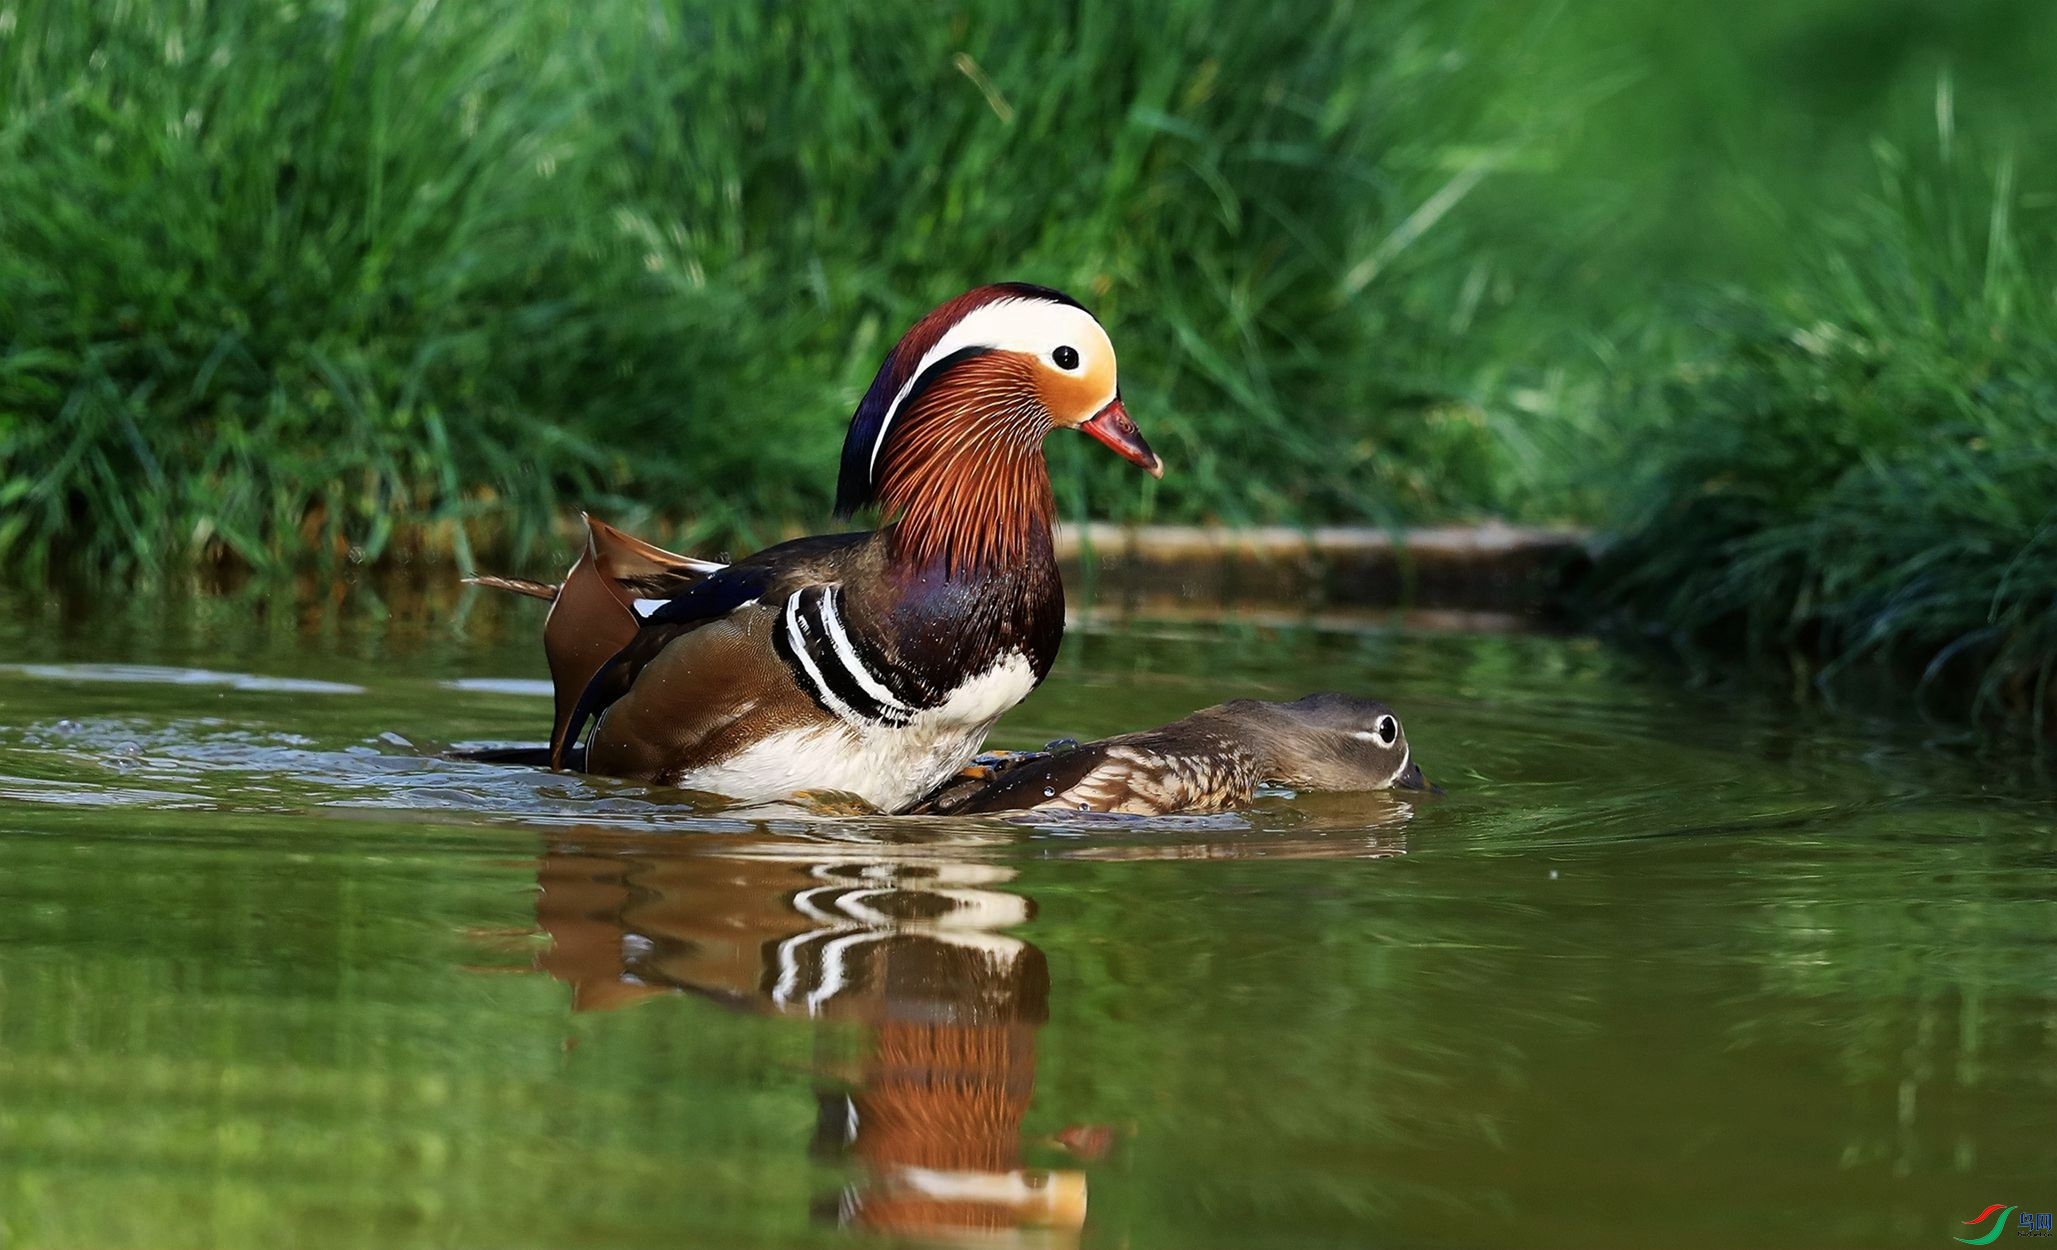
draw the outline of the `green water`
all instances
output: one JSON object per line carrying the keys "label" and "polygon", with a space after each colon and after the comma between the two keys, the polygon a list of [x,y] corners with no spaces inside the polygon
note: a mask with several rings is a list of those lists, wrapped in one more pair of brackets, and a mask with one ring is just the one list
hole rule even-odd
{"label": "green water", "polygon": [[1840,717],[1746,690],[1695,691],[1578,638],[1232,626],[1074,629],[1055,677],[1002,727],[1008,746],[1156,723],[1227,696],[1349,689],[1394,702],[1442,800],[1272,796],[1247,817],[1062,828],[694,811],[650,790],[438,760],[449,742],[534,739],[545,719],[531,605],[353,592],[334,596],[0,601],[0,1242],[10,1247],[831,1246],[870,1236],[1063,1247],[1947,1245],[1988,1204],[2057,1208],[2057,824],[2038,765],[1968,750],[1920,724]]}

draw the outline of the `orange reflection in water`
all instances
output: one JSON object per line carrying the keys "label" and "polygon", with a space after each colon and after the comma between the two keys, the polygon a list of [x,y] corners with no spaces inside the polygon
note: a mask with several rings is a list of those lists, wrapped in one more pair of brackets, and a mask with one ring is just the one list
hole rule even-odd
{"label": "orange reflection in water", "polygon": [[[1013,869],[952,854],[948,847],[853,846],[728,837],[659,841],[571,834],[549,847],[539,866],[538,920],[553,941],[540,967],[570,986],[577,1010],[607,1010],[681,990],[707,995],[738,1009],[852,1023],[861,1033],[860,1057],[853,1078],[821,1090],[815,1153],[856,1162],[859,1178],[820,1206],[827,1217],[859,1229],[927,1238],[1076,1245],[1086,1212],[1086,1178],[1080,1170],[1024,1167],[1022,1123],[1034,1092],[1037,1032],[1048,1017],[1049,972],[1041,950],[1009,932],[1033,917],[1033,902],[1008,888]],[[1058,1142],[1088,1157],[1105,1148],[1106,1130],[1084,1125],[1059,1135]]]}

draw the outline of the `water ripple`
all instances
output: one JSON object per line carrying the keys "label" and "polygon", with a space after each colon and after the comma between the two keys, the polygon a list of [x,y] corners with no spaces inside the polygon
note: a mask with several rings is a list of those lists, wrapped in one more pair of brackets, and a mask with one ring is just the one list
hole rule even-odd
{"label": "water ripple", "polygon": [[363,694],[366,688],[355,684],[311,679],[278,677],[169,666],[97,663],[0,665],[0,672],[36,679],[66,682],[88,682],[216,687],[246,692],[310,694]]}

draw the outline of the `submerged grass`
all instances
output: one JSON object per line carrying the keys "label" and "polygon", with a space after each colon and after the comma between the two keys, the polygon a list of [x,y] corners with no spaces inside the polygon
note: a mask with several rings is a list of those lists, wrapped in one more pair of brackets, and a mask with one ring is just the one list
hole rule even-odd
{"label": "submerged grass", "polygon": [[[637,0],[461,6],[354,0],[274,5],[0,3],[0,560],[31,575],[59,565],[136,575],[204,560],[278,569],[493,546],[514,563],[553,548],[555,521],[580,506],[687,543],[751,545],[826,516],[843,421],[895,333],[933,302],[979,281],[1020,277],[1074,290],[1114,328],[1130,405],[1175,471],[1160,486],[1084,446],[1052,447],[1065,514],[1176,521],[1393,523],[1483,515],[1597,521],[1617,535],[1587,590],[1593,603],[1680,638],[1894,658],[1991,706],[2046,707],[2052,685],[2052,194],[2042,155],[2057,149],[2038,50],[2057,38],[2057,9],[2034,1],[1530,6],[1397,0],[1282,9],[1177,0],[1022,18],[997,0],[771,8]],[[1974,161],[1955,128],[1961,110],[2012,163]],[[1884,190],[1850,193],[1883,158]],[[1930,116],[1903,110],[1941,80]]]}

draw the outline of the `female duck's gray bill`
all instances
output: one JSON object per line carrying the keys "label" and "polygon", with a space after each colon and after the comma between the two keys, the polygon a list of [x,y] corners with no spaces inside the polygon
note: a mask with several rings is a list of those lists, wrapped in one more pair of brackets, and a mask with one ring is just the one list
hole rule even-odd
{"label": "female duck's gray bill", "polygon": [[1445,793],[1442,787],[1427,783],[1417,763],[1410,760],[1406,767],[1395,777],[1392,784],[1394,788],[1416,791],[1425,791],[1429,794],[1439,796]]}
{"label": "female duck's gray bill", "polygon": [[1154,477],[1161,479],[1163,472],[1162,462],[1149,446],[1118,397],[1081,425],[1079,429],[1107,446],[1126,459],[1140,466]]}

